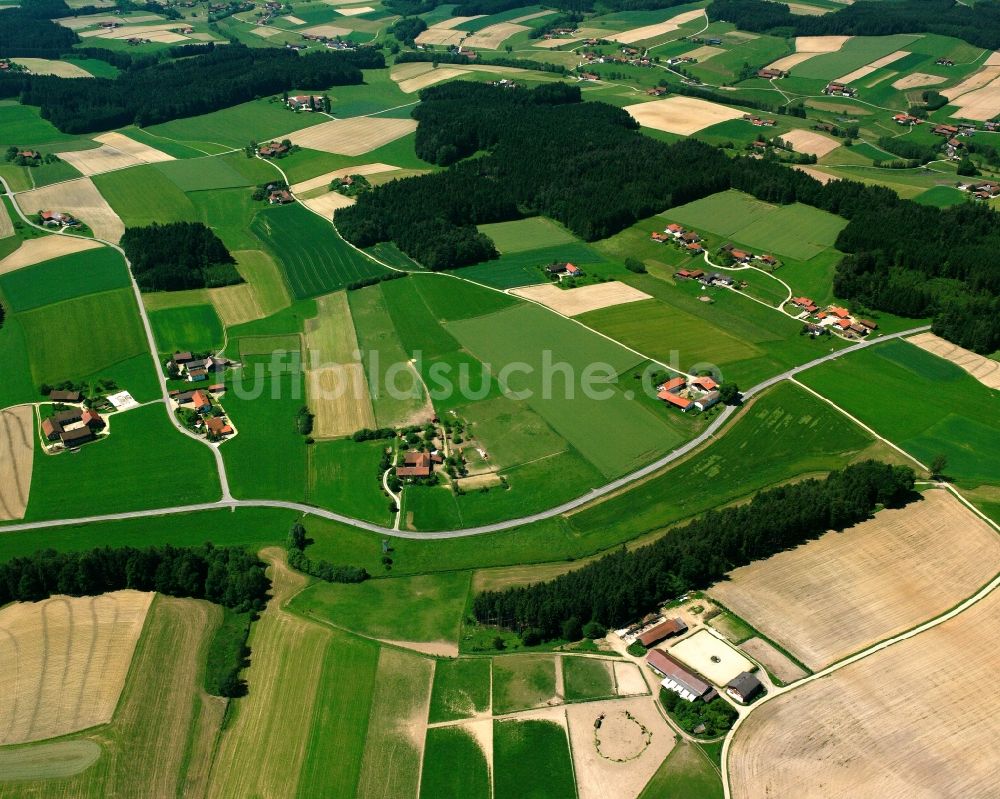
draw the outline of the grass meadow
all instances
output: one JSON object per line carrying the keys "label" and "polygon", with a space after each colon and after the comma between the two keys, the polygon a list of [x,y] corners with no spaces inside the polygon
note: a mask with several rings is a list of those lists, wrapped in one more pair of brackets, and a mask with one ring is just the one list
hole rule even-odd
{"label": "grass meadow", "polygon": [[309,448],[309,462],[307,502],[354,517],[385,525],[391,524],[392,518],[388,510],[389,498],[383,493],[379,465],[385,441],[358,442],[348,439],[343,440],[318,441]]}
{"label": "grass meadow", "polygon": [[282,207],[275,207],[260,211],[253,219],[251,230],[263,242],[283,271],[293,297],[300,299],[331,292],[345,287],[347,283],[387,273],[385,269],[351,247],[341,239],[326,221],[297,204]]}
{"label": "grass meadow", "polygon": [[121,256],[110,248],[102,247],[56,258],[37,265],[16,270],[0,277],[0,291],[7,301],[8,310],[17,312],[33,309],[44,305],[91,294],[130,286],[129,276]]}
{"label": "grass meadow", "polygon": [[612,697],[616,695],[612,669],[613,661],[594,658],[562,656],[562,666],[564,675],[565,697],[567,701],[584,700]]}
{"label": "grass meadow", "polygon": [[158,349],[162,353],[172,353],[179,350],[196,352],[215,351],[222,346],[225,336],[219,317],[211,303],[168,308],[148,312]]}
{"label": "grass meadow", "polygon": [[544,217],[530,217],[525,219],[507,222],[479,225],[478,230],[492,239],[498,251],[503,254],[514,253],[574,243],[579,241],[574,235],[555,222]]}
{"label": "grass meadow", "polygon": [[947,475],[968,486],[996,482],[1000,475],[1000,395],[984,386],[958,367],[904,341],[895,340],[827,363],[801,374],[799,379],[926,464],[940,453],[948,457]]}
{"label": "grass meadow", "polygon": [[577,796],[571,757],[566,733],[562,725],[549,721],[532,720],[528,721],[494,721],[494,799],[573,799]]}
{"label": "grass meadow", "polygon": [[575,240],[568,243],[503,254],[499,259],[461,268],[455,272],[458,276],[495,288],[504,289],[547,282],[542,267],[555,261],[568,261],[585,268],[589,265],[605,263],[604,257],[590,246]]}
{"label": "grass meadow", "polygon": [[491,662],[490,658],[459,658],[438,661],[435,670],[429,715],[428,719],[430,723],[469,718],[490,708]]}
{"label": "grass meadow", "polygon": [[696,744],[681,740],[676,744],[640,795],[638,799],[722,799],[724,794],[720,776],[718,770]]}
{"label": "grass meadow", "polygon": [[422,775],[420,783],[420,799],[444,799],[451,797],[466,799],[491,799],[490,775],[486,757],[480,744],[471,733],[460,726],[427,729]]}
{"label": "grass meadow", "polygon": [[539,654],[498,656],[493,661],[493,714],[496,715],[534,708],[543,705],[556,695],[556,656]]}
{"label": "grass meadow", "polygon": [[95,175],[92,179],[99,191],[123,221],[126,228],[147,226],[155,222],[162,223],[177,221],[197,221],[198,217],[194,206],[181,189],[154,165],[141,165],[126,169]]}
{"label": "grass meadow", "polygon": [[185,192],[221,189],[248,186],[252,182],[229,165],[223,157],[202,157],[194,159],[183,159],[156,163],[155,167],[181,190]]}

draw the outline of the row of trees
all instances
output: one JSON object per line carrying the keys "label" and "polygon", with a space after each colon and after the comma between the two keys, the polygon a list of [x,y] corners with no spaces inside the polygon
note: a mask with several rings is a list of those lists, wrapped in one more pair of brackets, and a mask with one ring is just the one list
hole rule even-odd
{"label": "row of trees", "polygon": [[553,580],[528,586],[480,593],[473,600],[473,613],[479,622],[518,630],[535,629],[545,638],[558,638],[567,619],[592,619],[610,628],[620,627],[654,610],[661,602],[692,589],[707,587],[732,569],[798,545],[831,529],[841,529],[865,519],[879,506],[899,505],[911,495],[915,475],[910,468],[867,461],[833,472],[825,479],[811,479],[758,493],[748,504],[712,512],[668,533],[653,544],[631,551],[623,549]]}
{"label": "row of trees", "polygon": [[242,282],[242,278],[235,266],[235,260],[215,233],[201,222],[174,222],[127,229],[119,242],[132,265],[132,270],[142,291],[171,291],[224,286]]}
{"label": "row of trees", "polygon": [[[79,81],[59,77],[18,74],[0,76],[0,98],[20,98],[21,103],[39,106],[43,117],[66,133],[82,133],[134,124],[144,126],[222,109],[266,95],[279,93],[293,88],[361,84],[363,79],[362,69],[385,67],[384,56],[372,47],[340,52],[327,51],[304,55],[290,49],[251,48],[235,43],[202,54],[126,70],[113,79],[95,78],[87,82],[87,91],[81,91]],[[69,45],[59,44],[55,50],[69,50]]]}
{"label": "row of trees", "polygon": [[297,570],[328,582],[345,583],[359,583],[367,580],[370,576],[365,568],[346,565],[337,565],[324,560],[312,560],[305,553],[305,549],[310,542],[304,527],[300,522],[295,522],[290,529],[287,541],[287,549],[288,563]]}
{"label": "row of trees", "polygon": [[30,556],[15,558],[0,564],[0,606],[12,601],[38,601],[55,594],[86,596],[124,589],[154,591],[171,596],[204,599],[243,612],[261,610],[266,603],[270,582],[265,575],[265,564],[244,549],[234,547],[216,548],[211,543],[198,547],[179,548],[168,545],[140,549],[131,547],[104,547],[82,552],[59,553],[51,549],[39,551]]}

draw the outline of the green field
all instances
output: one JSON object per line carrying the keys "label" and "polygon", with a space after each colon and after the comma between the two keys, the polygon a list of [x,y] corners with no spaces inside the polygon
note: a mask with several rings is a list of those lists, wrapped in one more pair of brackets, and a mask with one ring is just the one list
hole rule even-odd
{"label": "green field", "polygon": [[356,442],[349,440],[318,441],[309,448],[309,481],[307,499],[309,503],[357,518],[381,524],[391,524],[392,518],[388,510],[389,498],[384,495],[377,469],[385,441]]}
{"label": "green field", "polygon": [[189,351],[198,352],[217,351],[223,344],[225,336],[221,322],[213,306],[209,304],[170,308],[148,312],[158,349],[162,353],[172,353],[178,351]]}
{"label": "green field", "polygon": [[522,220],[490,224],[479,225],[478,230],[492,239],[498,251],[504,254],[557,246],[573,243],[577,241],[575,236],[556,223],[544,217],[530,217]]}
{"label": "green field", "polygon": [[112,508],[119,512],[160,507],[169,504],[184,505],[218,500],[220,491],[214,460],[207,447],[177,432],[171,425],[161,404],[155,404],[108,417],[110,432],[107,438],[85,445],[77,452],[50,456],[37,452],[34,460],[31,494],[25,518],[31,520],[84,517]]}
{"label": "green field", "polygon": [[294,597],[290,606],[292,610],[310,619],[324,621],[369,637],[424,642],[443,642],[457,643],[460,625],[469,587],[469,574],[465,572],[394,578],[371,579],[359,584],[344,584],[316,582]]}
{"label": "green field", "polygon": [[420,799],[491,799],[490,773],[485,755],[480,745],[472,734],[460,727],[428,728],[425,745],[424,760],[420,786]]}
{"label": "green field", "polygon": [[722,799],[723,791],[720,774],[709,759],[697,745],[681,740],[676,744],[641,794],[639,799]]}
{"label": "green field", "polygon": [[22,105],[15,100],[2,100],[0,104],[0,141],[8,146],[13,144],[20,147],[47,145],[63,141],[72,137],[60,131],[48,121],[41,118],[40,111],[37,107]]}
{"label": "green field", "polygon": [[147,345],[132,289],[124,288],[42,306],[16,315],[25,331],[32,378],[37,385],[43,382],[56,383],[68,379],[77,379],[105,369],[119,362],[146,351]]}
{"label": "green field", "polygon": [[596,699],[616,696],[611,661],[601,659],[582,657],[562,656],[562,664],[564,676],[565,696],[567,701]]}
{"label": "green field", "polygon": [[542,706],[556,695],[556,660],[554,655],[500,655],[493,660],[493,714],[497,715]]}
{"label": "green field", "polygon": [[943,208],[964,203],[969,195],[951,186],[935,186],[925,191],[914,198],[914,201],[920,204],[933,206]]}
{"label": "green field", "polygon": [[487,658],[458,658],[438,661],[436,666],[428,720],[430,723],[468,718],[489,709],[490,705],[491,660]]}
{"label": "green field", "polygon": [[112,249],[105,247],[64,256],[30,267],[17,270],[0,276],[0,290],[8,303],[8,311],[26,311],[40,306],[81,296],[130,286],[129,276],[121,256]]}
{"label": "green field", "polygon": [[93,181],[100,192],[123,221],[126,227],[138,227],[176,221],[196,221],[198,217],[194,207],[188,197],[162,172],[153,165],[143,165],[93,176]]}
{"label": "green field", "polygon": [[217,157],[203,157],[199,158],[168,161],[155,164],[156,168],[184,192],[248,186],[251,182],[230,166],[225,159]]}
{"label": "green field", "polygon": [[254,217],[251,229],[264,243],[283,271],[292,295],[298,299],[316,296],[343,288],[349,283],[360,279],[386,274],[386,269],[352,248],[338,236],[329,223],[297,204],[263,210]]}
{"label": "green field", "polygon": [[590,246],[576,241],[564,244],[502,255],[499,259],[485,262],[456,270],[455,274],[469,280],[475,281],[491,287],[502,289],[547,282],[542,267],[555,261],[567,261],[584,266],[603,263],[605,259]]}
{"label": "green field", "polygon": [[856,37],[848,40],[838,52],[817,55],[794,67],[792,71],[796,77],[809,79],[834,80],[887,55],[898,50],[902,50],[921,37],[914,35],[899,34],[884,36]]}
{"label": "green field", "polygon": [[940,453],[948,457],[947,474],[968,486],[995,483],[1000,476],[1000,394],[987,388],[958,367],[903,341],[897,340],[844,357],[803,373],[799,379],[926,464]]}
{"label": "green field", "polygon": [[577,796],[566,732],[561,725],[547,721],[494,721],[494,799],[573,799]]}

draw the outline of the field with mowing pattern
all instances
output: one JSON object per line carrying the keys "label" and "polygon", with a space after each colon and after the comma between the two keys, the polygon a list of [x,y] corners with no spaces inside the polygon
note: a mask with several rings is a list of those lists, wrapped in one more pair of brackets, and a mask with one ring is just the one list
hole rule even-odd
{"label": "field with mowing pattern", "polygon": [[461,725],[427,729],[427,734],[420,788],[420,799],[444,799],[449,796],[464,799],[491,799],[491,787],[489,766],[481,744],[472,733]]}
{"label": "field with mowing pattern", "polygon": [[94,176],[93,183],[127,227],[147,226],[155,222],[162,223],[177,221],[195,221],[199,217],[190,200],[177,185],[153,165],[142,165],[126,169]]}
{"label": "field with mowing pattern", "polygon": [[390,500],[384,493],[378,468],[386,441],[355,442],[349,439],[318,441],[310,447],[307,501],[311,504],[377,523],[389,525],[393,521],[388,509]]}
{"label": "field with mowing pattern", "polygon": [[695,744],[683,740],[678,742],[640,795],[639,799],[723,799],[723,791],[720,775],[705,753]]}
{"label": "field with mowing pattern", "polygon": [[0,410],[0,522],[22,519],[29,499],[35,447],[34,440],[34,408],[27,405]]}
{"label": "field with mowing pattern", "polygon": [[428,721],[432,723],[472,717],[489,709],[491,702],[490,690],[491,680],[491,660],[487,658],[459,658],[439,661],[436,666]]}
{"label": "field with mowing pattern", "polygon": [[616,696],[614,681],[613,661],[595,658],[563,656],[562,661],[565,689],[565,697],[567,701],[596,699]]}

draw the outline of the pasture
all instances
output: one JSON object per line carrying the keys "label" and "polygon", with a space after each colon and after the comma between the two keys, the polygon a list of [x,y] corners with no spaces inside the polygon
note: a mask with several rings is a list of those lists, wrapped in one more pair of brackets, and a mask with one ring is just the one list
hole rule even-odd
{"label": "pasture", "polygon": [[168,308],[149,312],[149,317],[158,349],[161,353],[171,353],[179,351],[205,352],[210,351],[215,352],[222,346],[224,339],[224,332],[217,313],[210,303],[190,306]]}
{"label": "pasture", "polygon": [[196,221],[199,217],[190,199],[155,166],[144,165],[97,176],[92,180],[95,186],[121,219],[126,227],[147,226],[155,222],[162,223],[177,221]]}
{"label": "pasture", "polygon": [[544,720],[494,721],[494,795],[496,799],[576,799],[576,790],[566,730],[562,723]]}
{"label": "pasture", "polygon": [[[950,608],[985,584],[995,574],[1000,552],[1000,540],[992,529],[945,490],[931,490],[905,508],[880,511],[875,517],[843,532],[830,532],[795,549],[735,570],[712,589],[710,594],[773,640],[780,642],[814,670],[918,624]],[[854,619],[850,626],[837,621],[845,618]]]}
{"label": "pasture", "polygon": [[190,145],[209,153],[216,153],[245,146],[249,140],[264,142],[275,137],[283,137],[289,132],[320,123],[323,118],[305,114],[294,114],[282,105],[279,97],[272,100],[257,100],[195,117],[190,117],[150,126],[145,130],[150,134]]}
{"label": "pasture", "polygon": [[530,217],[525,219],[507,222],[479,225],[478,230],[491,238],[500,254],[514,253],[578,242],[575,236],[560,225],[545,217]]}
{"label": "pasture", "polygon": [[599,699],[616,695],[613,661],[595,658],[583,657],[561,656],[564,679],[564,691],[566,701]]}
{"label": "pasture", "polygon": [[120,591],[95,597],[54,597],[38,602],[9,604],[0,614],[0,649],[5,650],[3,660],[10,666],[0,678],[1,716],[8,719],[0,744],[23,743],[61,736],[109,722],[117,705],[153,595],[134,591]]}
{"label": "pasture", "polygon": [[512,655],[496,657],[493,661],[492,706],[494,715],[498,715],[545,706],[556,701],[557,679],[556,671],[559,665],[557,656],[529,654],[531,655]]}
{"label": "pasture", "polygon": [[23,405],[17,407],[0,410],[0,521],[9,521],[21,519],[27,507],[30,489],[35,446],[34,441],[34,411],[31,406]]}
{"label": "pasture", "polygon": [[7,309],[16,312],[25,311],[45,305],[96,293],[127,287],[131,284],[124,262],[118,252],[106,247],[101,247],[55,258],[36,265],[0,275],[0,290],[7,301]]}
{"label": "pasture", "polygon": [[491,673],[492,661],[488,658],[459,658],[438,661],[435,670],[428,721],[432,723],[468,718],[487,711],[491,706]]}
{"label": "pasture", "polygon": [[384,274],[385,269],[350,246],[338,236],[329,223],[298,205],[283,206],[260,211],[253,219],[250,229],[264,244],[282,269],[292,296],[297,299],[316,296],[340,289],[351,282]]}
{"label": "pasture", "polygon": [[585,268],[590,264],[602,264],[605,258],[589,246],[580,242],[566,244],[502,255],[499,259],[461,268],[454,273],[459,276],[494,288],[505,289],[525,285],[543,283],[547,280],[540,267],[557,260],[568,261]]}
{"label": "pasture", "polygon": [[388,509],[390,500],[383,492],[378,466],[386,442],[356,442],[346,439],[332,441],[318,441],[310,448],[308,468],[308,484],[306,498],[309,503],[346,514],[353,517],[387,525],[391,524],[392,517]]}
{"label": "pasture", "polygon": [[1000,397],[957,366],[906,342],[896,340],[859,352],[802,373],[799,379],[926,464],[939,453],[948,457],[947,474],[967,486],[995,482],[1000,471]]}
{"label": "pasture", "polygon": [[835,795],[913,798],[916,785],[928,796],[957,796],[986,799],[995,793],[995,764],[1000,756],[1000,744],[991,729],[1000,706],[996,693],[987,691],[970,702],[968,687],[991,679],[995,672],[996,642],[1000,636],[1000,607],[996,591],[956,617],[759,707],[736,732],[729,753],[731,789],[735,799],[772,795],[818,799]]}
{"label": "pasture", "polygon": [[172,161],[157,164],[156,168],[183,192],[231,188],[251,185],[251,181],[234,169],[223,157],[202,157]]}
{"label": "pasture", "polygon": [[490,769],[482,745],[466,726],[450,726],[428,729],[419,794],[422,799],[442,799],[446,797],[460,797],[464,799],[491,799]]}

